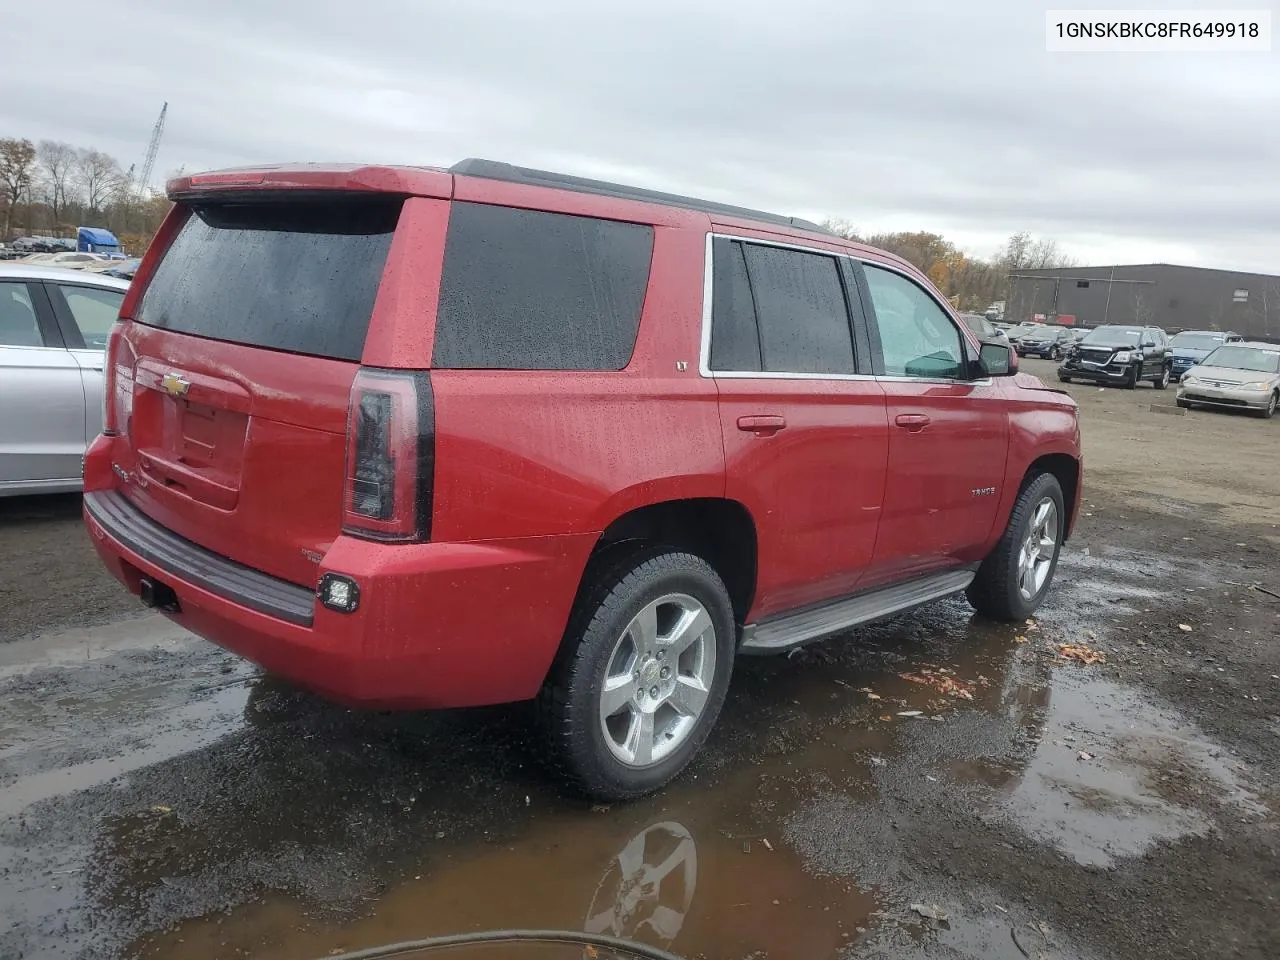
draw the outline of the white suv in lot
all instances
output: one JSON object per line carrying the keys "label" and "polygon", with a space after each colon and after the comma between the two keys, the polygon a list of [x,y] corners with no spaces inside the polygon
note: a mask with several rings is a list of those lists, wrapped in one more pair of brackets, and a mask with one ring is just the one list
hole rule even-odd
{"label": "white suv in lot", "polygon": [[1245,341],[1220,346],[1182,376],[1176,399],[1177,406],[1187,408],[1199,405],[1251,411],[1265,418],[1273,418],[1280,403],[1280,345]]}
{"label": "white suv in lot", "polygon": [[128,281],[69,269],[22,262],[0,263],[0,418],[0,495],[76,491],[82,486],[82,458],[88,444],[101,432],[103,367],[105,342],[129,285]]}

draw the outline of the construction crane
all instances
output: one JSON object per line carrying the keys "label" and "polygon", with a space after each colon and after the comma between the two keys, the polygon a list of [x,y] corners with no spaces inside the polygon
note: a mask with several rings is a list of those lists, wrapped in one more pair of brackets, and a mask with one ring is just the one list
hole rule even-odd
{"label": "construction crane", "polygon": [[167,111],[167,102],[164,102],[161,110],[153,129],[147,151],[138,180],[139,194],[144,197],[149,193],[151,178],[164,128]]}

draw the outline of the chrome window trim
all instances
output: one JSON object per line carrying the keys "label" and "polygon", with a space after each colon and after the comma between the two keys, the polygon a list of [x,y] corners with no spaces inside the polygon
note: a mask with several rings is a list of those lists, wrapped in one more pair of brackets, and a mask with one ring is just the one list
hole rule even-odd
{"label": "chrome window trim", "polygon": [[[952,385],[990,386],[993,382],[991,377],[974,380],[951,378],[919,378],[902,376],[853,374],[834,374],[769,371],[712,371],[709,366],[711,337],[714,274],[713,245],[716,239],[744,242],[845,259],[891,271],[918,286],[918,282],[904,272],[891,266],[859,258],[849,254],[803,245],[710,231],[706,235],[704,251],[703,301],[700,337],[699,374],[704,379],[749,379],[802,380],[939,384]],[[922,291],[937,305],[937,300],[922,287]],[[956,325],[948,310],[943,309],[943,314]]]}

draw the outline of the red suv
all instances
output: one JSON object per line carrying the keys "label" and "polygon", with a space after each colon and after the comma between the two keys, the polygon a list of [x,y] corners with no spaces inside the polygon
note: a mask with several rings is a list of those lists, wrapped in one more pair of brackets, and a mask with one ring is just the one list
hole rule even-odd
{"label": "red suv", "polygon": [[1018,372],[1006,344],[979,344],[923,276],[903,260],[788,217],[471,159],[449,169],[313,166],[258,168],[181,177],[168,185],[175,206],[146,255],[108,343],[105,430],[86,455],[84,513],[94,544],[111,571],[133,592],[186,627],[286,678],[347,704],[381,708],[458,707],[538,698],[552,753],[577,786],[599,798],[633,798],[672,779],[707,737],[725,698],[736,655],[776,652],[964,590],[977,611],[1000,620],[1026,618],[1043,600],[1079,504],[1082,478],[1077,408],[1068,396]]}

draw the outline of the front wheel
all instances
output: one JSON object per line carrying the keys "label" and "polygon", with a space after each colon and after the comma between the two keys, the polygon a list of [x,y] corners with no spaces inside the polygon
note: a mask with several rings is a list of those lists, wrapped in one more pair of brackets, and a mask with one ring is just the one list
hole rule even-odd
{"label": "front wheel", "polygon": [[1059,380],[1064,383],[1071,383],[1072,379],[1070,376],[1060,373],[1058,375]]}
{"label": "front wheel", "polygon": [[572,783],[584,793],[605,802],[632,799],[658,789],[677,776],[701,746],[715,722],[726,697],[736,649],[736,629],[727,590],[715,570],[698,556],[657,547],[633,553],[590,572],[570,621],[563,648],[540,696],[540,709],[552,756]]}
{"label": "front wheel", "polygon": [[1157,389],[1163,390],[1168,387],[1171,379],[1171,368],[1167,365],[1162,368],[1160,375],[1153,379],[1153,386]]}
{"label": "front wheel", "polygon": [[1176,398],[1175,402],[1177,407],[1185,409],[1192,409],[1192,403],[1186,399],[1180,398]]}
{"label": "front wheel", "polygon": [[1275,416],[1278,406],[1280,406],[1280,391],[1274,391],[1271,395],[1266,406],[1261,412],[1262,418],[1270,419]]}
{"label": "front wheel", "polygon": [[1048,358],[1052,361],[1059,361],[1061,356],[1059,348],[1055,346],[1050,349]]}
{"label": "front wheel", "polygon": [[1124,388],[1132,390],[1136,388],[1141,376],[1141,368],[1140,364],[1130,368],[1123,384]]}
{"label": "front wheel", "polygon": [[1006,530],[990,555],[984,561],[966,592],[969,602],[983,616],[1002,621],[1015,621],[1027,618],[1040,606],[1048,590],[1055,572],[1065,528],[1066,514],[1062,489],[1055,475],[1043,473],[1031,480],[1023,489],[1014,505]]}

